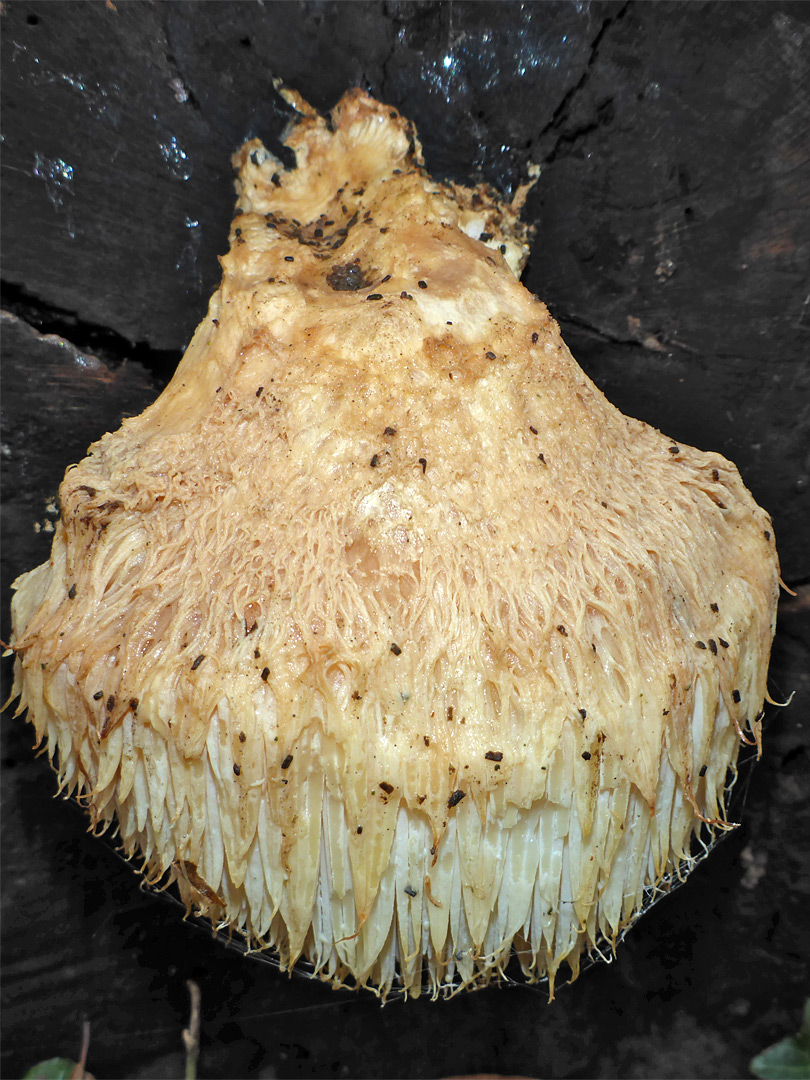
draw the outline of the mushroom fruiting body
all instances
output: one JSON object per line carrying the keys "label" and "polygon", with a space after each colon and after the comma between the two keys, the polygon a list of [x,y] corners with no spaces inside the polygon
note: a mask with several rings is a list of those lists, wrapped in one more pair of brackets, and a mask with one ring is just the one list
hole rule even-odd
{"label": "mushroom fruiting body", "polygon": [[16,689],[67,790],[81,794],[95,825],[117,823],[125,852],[140,855],[148,879],[173,878],[188,906],[276,951],[287,968],[306,956],[321,977],[379,988],[433,989],[480,985],[503,970],[514,948],[528,977],[553,979],[564,960],[576,974],[583,950],[616,939],[641,910],[646,894],[689,866],[695,832],[724,825],[724,789],[746,729],[758,740],[779,573],[770,522],[727,459],[678,444],[614,409],[575,363],[547,309],[516,280],[528,250],[516,210],[490,191],[431,181],[412,127],[394,111],[353,90],[326,121],[293,94],[301,118],[289,136],[298,167],[287,171],[255,140],[237,153],[239,203],[221,283],[172,381],[153,405],[92,446],[86,458],[66,473],[51,560],[15,582]]}

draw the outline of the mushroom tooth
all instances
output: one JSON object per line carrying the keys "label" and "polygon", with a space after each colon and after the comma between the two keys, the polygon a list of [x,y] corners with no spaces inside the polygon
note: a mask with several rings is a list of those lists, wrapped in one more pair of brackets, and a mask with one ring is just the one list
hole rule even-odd
{"label": "mushroom tooth", "polygon": [[538,974],[542,974],[542,957],[552,954],[562,880],[563,862],[563,840],[565,833],[560,820],[562,813],[567,817],[567,811],[545,800],[542,805],[538,823],[537,843],[539,848],[538,875],[534,893],[532,942],[536,957]]}
{"label": "mushroom tooth", "polygon": [[403,988],[409,994],[417,993],[421,990],[424,925],[426,900],[424,884],[424,853],[429,850],[432,840],[430,825],[425,815],[400,808],[398,826],[402,833],[395,845],[396,871],[396,905],[398,932],[398,952]]}
{"label": "mushroom tooth", "polygon": [[[395,976],[395,962],[397,954],[396,929],[394,917],[395,889],[394,858],[387,863],[379,882],[377,894],[369,915],[361,925],[354,941],[355,949],[353,972],[360,986],[371,982],[376,983],[387,993]],[[392,846],[397,844],[396,834]]]}
{"label": "mushroom tooth", "polygon": [[142,753],[137,753],[135,760],[132,796],[132,802],[135,814],[135,829],[140,834],[144,832],[146,822],[150,809],[149,792],[146,767]]}
{"label": "mushroom tooth", "polygon": [[[345,803],[333,789],[327,785],[323,803],[323,823],[320,858],[321,872],[319,876],[319,920],[323,943],[329,941],[337,956],[345,957],[357,915],[353,888],[351,859],[349,843],[350,832],[357,832],[347,821]],[[330,954],[331,948],[325,951]]]}
{"label": "mushroom tooth", "polygon": [[344,843],[342,851],[338,843],[339,829],[346,824],[342,820],[342,807],[338,800],[330,797],[328,790],[323,793],[323,824],[319,857],[318,893],[313,907],[312,928],[312,948],[309,955],[316,974],[320,974],[331,964],[332,968],[336,967],[338,957],[335,942],[339,935],[335,931],[335,925],[342,925],[346,915],[342,909],[347,895],[348,850]]}
{"label": "mushroom tooth", "polygon": [[[98,803],[101,797],[100,792],[115,792],[118,782],[123,749],[125,724],[122,723],[111,731],[109,736],[98,746],[98,762],[95,783],[92,793],[94,800]],[[154,809],[164,806],[166,786],[159,792],[160,796],[159,802],[151,801]],[[156,763],[155,768],[159,768],[160,764]]]}
{"label": "mushroom tooth", "polygon": [[267,797],[262,797],[258,819],[258,833],[261,859],[267,894],[272,910],[272,919],[275,920],[280,905],[284,882],[285,871],[280,858],[282,842],[282,826],[271,817],[269,803]]}
{"label": "mushroom tooth", "polygon": [[280,910],[286,925],[292,966],[301,954],[311,923],[311,914],[317,890],[321,824],[321,806],[323,791],[323,778],[315,766],[309,774],[305,784],[292,778],[288,785],[277,788],[274,793],[276,806],[281,812],[280,820],[289,821],[291,827],[282,833],[281,861],[286,872]]}
{"label": "mushroom tooth", "polygon": [[157,748],[157,753],[144,753],[141,758],[144,766],[149,794],[149,808],[152,825],[156,833],[161,831],[164,822],[169,816],[169,793],[170,775],[169,756],[165,745]]}
{"label": "mushroom tooth", "polygon": [[[506,853],[502,840],[503,828],[494,810],[494,801],[490,799],[481,802],[465,801],[460,804],[456,819],[463,907],[472,940],[477,951],[481,951],[492,912],[492,902],[500,887]],[[414,866],[410,877],[418,879],[418,868]],[[420,899],[424,894],[420,891]]]}
{"label": "mushroom tooth", "polygon": [[[135,778],[135,772],[137,753],[135,745],[135,726],[133,714],[129,712],[124,716],[120,725],[121,741],[120,768],[117,797],[121,804],[128,802]],[[168,743],[167,752],[171,764],[171,744]],[[176,790],[176,777],[174,787]]]}

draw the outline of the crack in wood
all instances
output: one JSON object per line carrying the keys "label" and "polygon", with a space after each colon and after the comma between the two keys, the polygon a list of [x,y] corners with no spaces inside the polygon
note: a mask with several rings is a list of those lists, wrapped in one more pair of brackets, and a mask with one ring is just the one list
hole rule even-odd
{"label": "crack in wood", "polygon": [[574,101],[582,92],[591,78],[592,71],[597,61],[600,47],[609,28],[623,19],[631,6],[631,0],[626,0],[618,12],[605,18],[591,44],[589,56],[579,81],[565,93],[550,119],[538,136],[538,143],[550,132],[559,132],[552,148],[542,159],[542,164],[550,164],[558,157],[563,146],[571,146],[612,119],[613,98],[609,98],[598,106],[593,119],[569,132],[561,130],[571,113]]}
{"label": "crack in wood", "polygon": [[167,384],[182,357],[182,351],[159,349],[143,341],[133,342],[114,330],[103,325],[86,320],[74,313],[46,302],[33,295],[17,284],[0,281],[0,306],[11,315],[19,319],[41,335],[54,335],[63,339],[79,352],[93,353],[111,367],[116,367],[126,361],[137,361],[146,369],[159,387]]}

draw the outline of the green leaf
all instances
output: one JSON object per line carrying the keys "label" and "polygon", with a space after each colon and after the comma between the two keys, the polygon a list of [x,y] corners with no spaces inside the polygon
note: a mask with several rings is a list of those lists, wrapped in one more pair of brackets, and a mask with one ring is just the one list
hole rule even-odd
{"label": "green leaf", "polygon": [[70,1080],[78,1064],[70,1059],[56,1057],[46,1060],[35,1065],[24,1074],[23,1080]]}
{"label": "green leaf", "polygon": [[768,1048],[754,1058],[750,1063],[751,1072],[762,1080],[810,1080],[810,997],[805,1003],[802,1027],[797,1035],[784,1039]]}

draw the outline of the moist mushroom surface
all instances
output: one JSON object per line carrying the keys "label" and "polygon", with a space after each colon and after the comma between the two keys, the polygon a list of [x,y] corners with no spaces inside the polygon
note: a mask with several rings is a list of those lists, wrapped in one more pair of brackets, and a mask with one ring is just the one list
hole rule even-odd
{"label": "moist mushroom surface", "polygon": [[188,906],[278,952],[284,967],[305,956],[323,978],[414,993],[485,984],[516,952],[529,978],[550,977],[604,939],[610,947],[641,910],[646,895],[689,867],[694,833],[725,826],[724,791],[742,737],[758,741],[779,573],[770,522],[727,459],[678,444],[615,409],[576,365],[545,306],[518,283],[528,240],[517,211],[489,190],[434,182],[425,171],[415,130],[396,111],[352,90],[326,120],[290,91],[301,118],[288,136],[298,167],[287,170],[255,139],[236,154],[238,202],[221,283],[171,383],[151,407],[99,441],[66,473],[51,561],[17,580],[14,610],[17,691],[67,790],[81,793],[95,824],[117,823],[126,852],[138,856],[149,879],[173,878]]}

